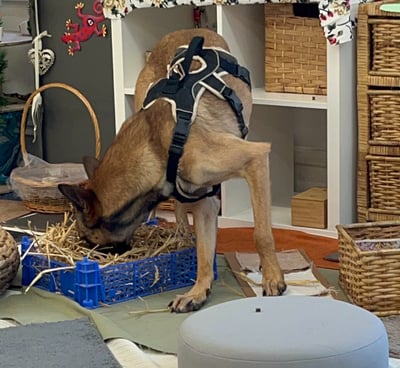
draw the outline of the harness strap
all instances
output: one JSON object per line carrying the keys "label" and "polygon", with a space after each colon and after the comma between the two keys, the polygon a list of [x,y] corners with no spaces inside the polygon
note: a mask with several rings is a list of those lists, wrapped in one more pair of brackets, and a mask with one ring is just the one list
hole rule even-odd
{"label": "harness strap", "polygon": [[[181,66],[184,77],[182,79],[178,73],[174,73],[167,79],[167,83],[166,83],[161,91],[168,95],[172,95],[176,94],[183,85],[189,75],[189,71],[194,54],[197,55],[201,52],[204,40],[204,38],[200,37],[194,37],[191,42],[185,54],[184,60],[182,61]],[[170,63],[173,65],[176,58]]]}
{"label": "harness strap", "polygon": [[239,65],[233,57],[228,58],[229,55],[225,54],[226,55],[220,55],[220,62],[221,68],[228,72],[230,74],[241,79],[243,81],[251,88],[251,83],[250,74],[249,70]]}
{"label": "harness strap", "polygon": [[[169,151],[167,166],[167,181],[174,185],[174,190],[172,194],[176,199],[182,202],[194,202],[209,196],[215,196],[220,190],[220,185],[215,185],[206,193],[195,198],[183,195],[179,191],[177,185],[177,177],[179,161],[183,153],[184,146],[186,142],[195,116],[194,109],[205,88],[218,97],[227,101],[236,115],[243,139],[248,133],[242,113],[243,107],[241,101],[233,90],[226,85],[219,75],[226,72],[242,80],[250,86],[250,75],[247,69],[239,65],[234,57],[225,51],[209,48],[203,49],[204,38],[200,37],[194,37],[187,48],[179,49],[171,63],[173,67],[170,71],[168,77],[160,80],[149,89],[143,104],[144,110],[158,98],[165,98],[176,106],[176,123]],[[197,55],[205,62],[206,67],[191,74],[190,69],[193,58]]]}
{"label": "harness strap", "polygon": [[242,135],[242,139],[246,137],[248,133],[248,129],[245,123],[242,112],[243,110],[243,106],[240,100],[234,90],[227,86],[224,82],[219,79],[214,75],[211,75],[206,78],[202,84],[207,89],[215,94],[215,91],[221,95],[225,100],[227,100],[237,118],[239,126]]}
{"label": "harness strap", "polygon": [[187,140],[189,134],[192,114],[181,110],[177,110],[177,122],[173,134],[172,142],[169,149],[169,155],[167,167],[167,180],[171,183],[175,183],[177,173],[178,169],[179,160],[183,153],[183,148]]}

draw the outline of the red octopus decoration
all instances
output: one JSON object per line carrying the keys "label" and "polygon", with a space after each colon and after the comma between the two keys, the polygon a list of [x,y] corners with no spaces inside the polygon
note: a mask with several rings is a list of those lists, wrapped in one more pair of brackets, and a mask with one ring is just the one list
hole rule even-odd
{"label": "red octopus decoration", "polygon": [[97,0],[93,4],[93,10],[96,15],[88,15],[82,14],[82,10],[84,7],[84,3],[80,2],[76,4],[75,9],[77,9],[77,15],[81,20],[81,24],[77,23],[72,23],[71,19],[66,20],[66,27],[68,31],[72,29],[72,32],[65,32],[61,38],[62,42],[68,44],[68,54],[72,56],[77,51],[81,51],[81,42],[87,41],[94,35],[105,37],[107,33],[107,29],[104,23],[99,31],[98,27],[105,19],[101,2]]}

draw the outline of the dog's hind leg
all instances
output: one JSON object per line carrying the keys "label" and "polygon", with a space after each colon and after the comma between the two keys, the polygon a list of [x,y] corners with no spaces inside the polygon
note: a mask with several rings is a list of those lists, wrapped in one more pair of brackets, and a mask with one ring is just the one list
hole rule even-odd
{"label": "dog's hind leg", "polygon": [[220,200],[216,197],[207,197],[195,203],[190,204],[193,216],[193,220],[196,236],[197,258],[197,278],[194,286],[186,294],[177,296],[170,304],[171,311],[176,312],[188,312],[198,310],[206,302],[211,290],[211,286],[214,278],[213,266],[214,262],[216,244],[217,228],[217,219],[220,207]]}
{"label": "dog's hind leg", "polygon": [[189,222],[187,214],[187,207],[189,206],[178,201],[175,201],[174,206],[175,206],[174,210],[175,210],[176,223],[181,225],[185,227],[189,227]]}

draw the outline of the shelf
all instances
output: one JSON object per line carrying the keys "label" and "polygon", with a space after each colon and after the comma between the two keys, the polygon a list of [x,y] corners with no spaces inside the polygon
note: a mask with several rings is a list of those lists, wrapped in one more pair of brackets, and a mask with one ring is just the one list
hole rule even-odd
{"label": "shelf", "polygon": [[[337,238],[337,233],[335,230],[327,229],[322,229],[302,227],[295,227],[290,224],[291,218],[291,208],[276,207],[272,207],[272,218],[273,228],[280,229],[286,229],[300,231],[314,235],[316,235],[333,238]],[[218,221],[218,228],[241,227],[254,227],[252,210],[248,210],[229,217],[219,216]],[[163,210],[157,210],[157,216],[171,222],[175,221],[175,215],[173,211]],[[193,224],[192,214],[188,214],[189,223]],[[293,244],[294,248],[295,244]]]}
{"label": "shelf", "polygon": [[0,43],[0,46],[11,46],[25,44],[30,43],[32,42],[32,38],[31,36],[23,35],[17,32],[9,32],[5,31],[7,32],[3,32],[3,37]]}
{"label": "shelf", "polygon": [[134,96],[135,92],[135,88],[133,87],[125,87],[124,90],[124,94],[128,96]]}
{"label": "shelf", "polygon": [[[304,227],[300,227],[291,225],[291,207],[286,207],[272,206],[272,220],[273,228],[289,229],[301,231],[315,235],[319,235],[323,236],[336,238],[337,234],[335,230],[329,229],[321,229]],[[228,218],[222,217],[219,218],[219,223],[220,227],[253,226],[253,213],[251,209],[249,209],[230,216]]]}
{"label": "shelf", "polygon": [[[320,96],[299,94],[283,93],[276,93],[266,92],[261,88],[256,88],[252,90],[253,96],[253,100],[254,104],[259,105],[281,106],[286,107],[308,108],[313,109],[319,109],[326,110],[328,106],[326,96]],[[134,96],[135,92],[134,87],[124,87],[124,94],[128,96]]]}
{"label": "shelf", "polygon": [[[355,46],[353,42],[337,46],[327,45],[327,96],[264,92],[265,72],[265,43],[264,4],[243,4],[232,6],[219,5],[206,7],[210,18],[216,17],[210,23],[227,41],[231,51],[241,65],[246,66],[250,70],[253,88],[253,104],[248,141],[267,141],[273,143],[270,158],[273,227],[298,230],[319,235],[337,237],[335,225],[352,223],[355,217],[355,200],[356,148],[354,144],[356,135]],[[133,110],[136,78],[144,64],[144,55],[163,34],[176,29],[189,28],[192,22],[192,7],[179,6],[171,9],[138,9],[123,20],[112,20],[115,104],[115,123],[116,131]],[[327,229],[315,229],[292,226],[290,204],[294,191],[306,185],[314,186],[323,183],[328,188]],[[219,218],[219,227],[241,226],[253,226],[251,207],[247,184],[239,179],[225,182],[222,186],[222,214]],[[309,151],[299,151],[299,148],[310,147]]]}
{"label": "shelf", "polygon": [[315,109],[328,109],[327,96],[309,95],[302,94],[282,93],[275,93],[267,92],[262,88],[256,88],[252,90],[253,96],[253,100],[254,104],[261,105],[281,106],[288,107],[295,107]]}

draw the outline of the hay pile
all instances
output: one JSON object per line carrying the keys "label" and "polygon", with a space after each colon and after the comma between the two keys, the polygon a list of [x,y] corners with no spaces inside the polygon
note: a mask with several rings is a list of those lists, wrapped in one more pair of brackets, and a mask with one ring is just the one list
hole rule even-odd
{"label": "hay pile", "polygon": [[134,234],[130,243],[130,249],[122,254],[113,254],[114,245],[102,246],[98,246],[94,247],[83,240],[79,238],[75,220],[69,214],[65,214],[63,222],[48,226],[44,234],[39,236],[35,236],[29,254],[40,254],[51,260],[58,261],[74,267],[76,261],[80,261],[85,257],[90,260],[97,261],[101,267],[103,267],[115,264],[129,262],[173,252],[195,246],[195,239],[191,228],[180,225],[163,222],[156,226],[151,226],[144,224],[139,227]]}

